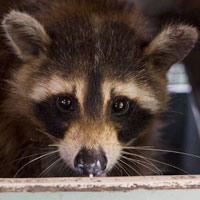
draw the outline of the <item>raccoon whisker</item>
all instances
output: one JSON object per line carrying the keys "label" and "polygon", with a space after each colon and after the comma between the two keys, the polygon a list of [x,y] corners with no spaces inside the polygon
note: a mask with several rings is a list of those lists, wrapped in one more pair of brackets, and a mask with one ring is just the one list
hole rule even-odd
{"label": "raccoon whisker", "polygon": [[162,170],[159,170],[154,164],[153,168],[154,166],[155,170],[149,166],[153,166],[152,165],[151,165],[147,162],[140,160],[138,160],[126,157],[127,156],[123,156],[121,157],[129,161],[134,164],[135,163],[144,167],[145,168],[146,168],[158,175],[163,175],[161,171]]}
{"label": "raccoon whisker", "polygon": [[181,115],[185,115],[184,114],[183,112],[179,112],[172,110],[167,110],[167,113],[173,113]]}
{"label": "raccoon whisker", "polygon": [[64,145],[60,144],[50,144],[47,146],[52,147],[57,147],[61,146],[66,147]]}
{"label": "raccoon whisker", "polygon": [[51,135],[45,131],[44,131],[40,129],[36,128],[36,130],[40,132],[41,133],[42,133],[47,136],[54,142],[60,141],[59,140],[59,139],[52,135]]}
{"label": "raccoon whisker", "polygon": [[[133,163],[133,162],[142,166],[149,169],[153,172],[157,174],[162,174],[161,170],[157,167],[156,168],[156,164],[155,166],[152,162],[144,161],[140,160],[127,157],[123,155],[124,156],[120,156],[123,158]],[[151,168],[152,167],[154,168]]]}
{"label": "raccoon whisker", "polygon": [[[118,164],[119,168],[120,168],[128,175],[126,176],[130,176],[130,175],[127,171],[123,166],[123,165],[118,162],[117,161],[116,167]],[[120,160],[119,159],[119,161],[120,161]]]}
{"label": "raccoon whisker", "polygon": [[59,172],[58,176],[62,176],[63,177],[68,176],[69,177],[72,173],[73,170],[68,166],[65,164],[67,163],[61,162],[62,161],[62,157],[60,160],[60,162],[62,163],[58,164],[55,166],[59,167],[58,172]]}
{"label": "raccoon whisker", "polygon": [[140,176],[142,176],[138,170],[137,170],[133,167],[124,161],[120,159],[119,162],[123,163],[124,164],[128,167],[135,172]]}
{"label": "raccoon whisker", "polygon": [[161,170],[153,163],[151,161],[147,159],[147,157],[140,155],[132,153],[131,152],[130,155],[129,153],[129,152],[123,151],[122,152],[123,154],[127,154],[127,152],[130,156],[131,155],[136,156],[134,157],[138,157],[144,160],[143,163],[145,161],[146,162],[153,167],[162,174],[163,174]]}
{"label": "raccoon whisker", "polygon": [[[162,162],[155,159],[150,158],[142,156],[143,157],[147,160],[151,160],[150,161],[158,163],[163,165],[168,166],[172,168],[176,169],[188,175],[190,175],[190,173],[178,167],[165,162]],[[139,155],[128,152],[123,152],[124,154],[131,155],[137,157],[142,157]]]}
{"label": "raccoon whisker", "polygon": [[68,166],[66,173],[65,172],[66,176],[73,176],[71,175],[75,176],[75,172],[70,168]]}
{"label": "raccoon whisker", "polygon": [[60,162],[62,159],[63,158],[57,158],[59,159],[55,159],[57,160],[55,161],[44,170],[40,173],[38,177],[42,177],[44,175],[51,169],[56,166],[56,164]]}
{"label": "raccoon whisker", "polygon": [[44,148],[40,147],[31,147],[32,149],[41,150],[53,150],[56,149],[54,150],[58,149],[55,147],[51,147],[49,144],[48,147]]}
{"label": "raccoon whisker", "polygon": [[[161,175],[162,173],[162,172],[155,164],[148,160],[147,159],[146,157],[141,155],[135,154],[132,153],[132,155],[136,156],[144,160],[145,161],[141,161],[141,160],[139,161],[144,163],[145,162],[149,164],[149,166],[151,166],[157,170]],[[126,151],[122,151],[123,155],[124,154],[128,153]],[[128,159],[132,159],[134,158],[130,158]]]}
{"label": "raccoon whisker", "polygon": [[121,170],[119,167],[120,166],[115,165],[112,169],[113,170],[111,170],[106,173],[108,177],[109,176],[112,175],[111,171],[115,171],[120,177],[122,175]]}
{"label": "raccoon whisker", "polygon": [[[128,164],[129,168],[131,168],[135,173],[136,171],[137,175],[142,176],[142,174],[137,170],[133,167],[124,161],[124,165],[126,163],[127,166]],[[125,159],[125,160],[130,162],[137,167],[136,162],[132,161],[128,159],[127,160],[125,156],[123,156],[121,157]],[[122,161],[122,160],[121,159],[121,161]]]}
{"label": "raccoon whisker", "polygon": [[51,144],[48,146],[53,147],[58,147],[56,148],[63,147],[65,149],[67,149],[67,146],[62,144]]}
{"label": "raccoon whisker", "polygon": [[124,146],[123,149],[134,148],[139,148],[137,147],[142,148],[154,148],[156,146]]}
{"label": "raccoon whisker", "polygon": [[[152,167],[157,168],[158,171],[160,169],[150,161],[146,159],[148,158],[147,157],[140,155],[132,153],[130,154],[137,157],[138,157],[144,160],[144,161],[149,163],[149,165],[154,166]],[[126,154],[130,152],[122,151],[123,154]]]}
{"label": "raccoon whisker", "polygon": [[[61,170],[63,171],[59,173],[61,174],[64,173],[67,175],[65,176],[70,176],[71,173],[72,175],[73,171],[72,169],[71,171],[71,168],[67,166],[65,169],[66,163],[61,163],[60,166],[61,164],[60,169]],[[57,145],[55,144],[50,144],[47,146],[52,147],[57,147],[56,150],[59,146],[63,146],[64,148],[68,148],[66,146],[58,144]],[[64,170],[67,169],[66,171]],[[60,160],[62,160],[61,158]]]}
{"label": "raccoon whisker", "polygon": [[59,167],[59,173],[60,175],[64,174],[64,176],[70,176],[71,173],[72,175],[72,173],[69,167],[68,166],[67,167],[65,163],[61,162],[62,163],[58,165]]}
{"label": "raccoon whisker", "polygon": [[159,172],[157,172],[151,168],[145,165],[145,164],[148,164],[148,162],[144,162],[143,160],[143,163],[146,163],[144,164],[143,165],[141,160],[132,159],[125,156],[122,156],[122,158],[130,162],[137,167],[138,167],[137,164],[138,164],[144,167],[149,169],[151,171],[157,174]]}
{"label": "raccoon whisker", "polygon": [[[60,159],[59,162],[61,163],[56,163],[58,164],[54,167],[58,167],[60,168],[55,171],[58,171],[60,174],[61,169],[63,172],[63,167],[64,165],[62,161],[63,160],[59,155],[59,158],[57,160]],[[56,161],[56,160],[55,160],[55,161]]]}
{"label": "raccoon whisker", "polygon": [[33,154],[19,158],[14,160],[9,163],[10,164],[11,164],[15,162],[20,161],[27,158],[33,157],[39,155],[43,155],[47,153],[50,153],[48,152],[40,152],[42,153]]}
{"label": "raccoon whisker", "polygon": [[16,178],[19,173],[20,172],[27,166],[32,163],[38,160],[48,156],[56,153],[60,151],[58,150],[54,151],[53,151],[40,156],[32,160],[25,164],[15,173],[14,178]]}
{"label": "raccoon whisker", "polygon": [[122,176],[123,176],[123,169],[118,166],[116,166],[119,172],[119,175]]}
{"label": "raccoon whisker", "polygon": [[[118,166],[116,166],[119,171],[119,175],[122,176],[123,176],[123,168],[121,168]],[[129,176],[127,173],[127,172],[125,173]]]}
{"label": "raccoon whisker", "polygon": [[200,159],[200,156],[193,154],[183,152],[171,150],[161,149],[148,148],[138,147],[124,147],[124,149],[132,149],[146,151],[155,151],[159,152],[172,153],[182,155],[188,156]]}

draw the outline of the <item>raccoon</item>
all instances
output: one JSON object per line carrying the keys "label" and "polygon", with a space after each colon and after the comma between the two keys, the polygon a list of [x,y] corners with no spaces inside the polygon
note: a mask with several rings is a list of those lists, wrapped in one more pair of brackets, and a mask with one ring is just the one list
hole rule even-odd
{"label": "raccoon", "polygon": [[164,26],[160,32],[155,34],[150,23],[142,15],[133,3],[123,0],[35,0],[24,1],[24,2],[3,16],[2,27],[4,34],[1,38],[0,53],[1,72],[0,107],[0,177],[84,176],[143,175],[159,173],[159,169],[154,161],[156,154],[148,151],[140,151],[142,147],[155,146],[159,144],[159,134],[156,130],[156,125],[160,115],[165,109],[168,98],[166,87],[167,83],[166,74],[169,68],[175,63],[182,60],[191,50],[197,41],[198,35],[196,28],[183,24],[171,24]]}

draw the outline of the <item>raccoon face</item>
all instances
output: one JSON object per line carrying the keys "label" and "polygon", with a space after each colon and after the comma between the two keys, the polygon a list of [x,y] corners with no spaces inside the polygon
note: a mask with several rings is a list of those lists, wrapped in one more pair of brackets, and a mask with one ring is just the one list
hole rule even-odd
{"label": "raccoon face", "polygon": [[13,11],[4,18],[3,25],[11,46],[24,63],[13,75],[13,83],[9,101],[14,102],[16,112],[30,119],[35,126],[43,130],[56,139],[54,141],[58,147],[60,156],[65,162],[69,166],[79,174],[84,175],[92,174],[97,176],[109,172],[116,165],[124,147],[132,144],[145,133],[146,135],[154,120],[164,108],[167,100],[166,95],[166,80],[165,75],[169,67],[176,62],[182,60],[192,49],[198,37],[197,30],[191,26],[183,25],[172,25],[165,28],[154,38],[150,41],[144,41],[136,32],[137,27],[132,28],[119,21],[108,19],[99,20],[98,26],[90,17],[76,16],[70,17],[52,27],[44,27],[35,19],[24,13]]}

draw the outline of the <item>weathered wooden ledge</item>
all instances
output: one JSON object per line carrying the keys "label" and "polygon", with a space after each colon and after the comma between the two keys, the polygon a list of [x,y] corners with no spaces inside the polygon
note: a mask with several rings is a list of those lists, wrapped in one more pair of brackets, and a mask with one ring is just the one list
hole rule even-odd
{"label": "weathered wooden ledge", "polygon": [[91,192],[114,191],[129,191],[138,189],[157,190],[162,190],[185,189],[200,189],[200,175],[188,175],[184,176],[155,176],[133,177],[105,177],[83,178],[47,178],[25,179],[0,179],[0,192],[6,193],[7,192],[52,192],[70,192],[74,191],[79,192]]}

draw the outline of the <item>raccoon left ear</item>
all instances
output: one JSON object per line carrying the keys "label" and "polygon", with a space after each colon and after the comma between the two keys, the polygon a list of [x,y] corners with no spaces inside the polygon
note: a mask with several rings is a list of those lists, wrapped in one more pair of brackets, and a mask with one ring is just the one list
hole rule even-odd
{"label": "raccoon left ear", "polygon": [[6,33],[6,35],[10,42],[10,44],[15,51],[15,52],[18,56],[24,60],[30,59],[38,57],[41,53],[45,51],[46,48],[50,41],[49,37],[44,29],[44,27],[35,19],[29,15],[25,13],[16,11],[11,11],[10,13],[5,16],[3,21],[2,24],[4,29]]}
{"label": "raccoon left ear", "polygon": [[145,55],[148,61],[150,61],[152,65],[164,68],[166,70],[174,64],[184,59],[189,53],[194,46],[198,38],[198,33],[197,29],[191,26],[185,25],[168,25],[170,26],[164,28],[150,43],[146,48],[144,52]]}

